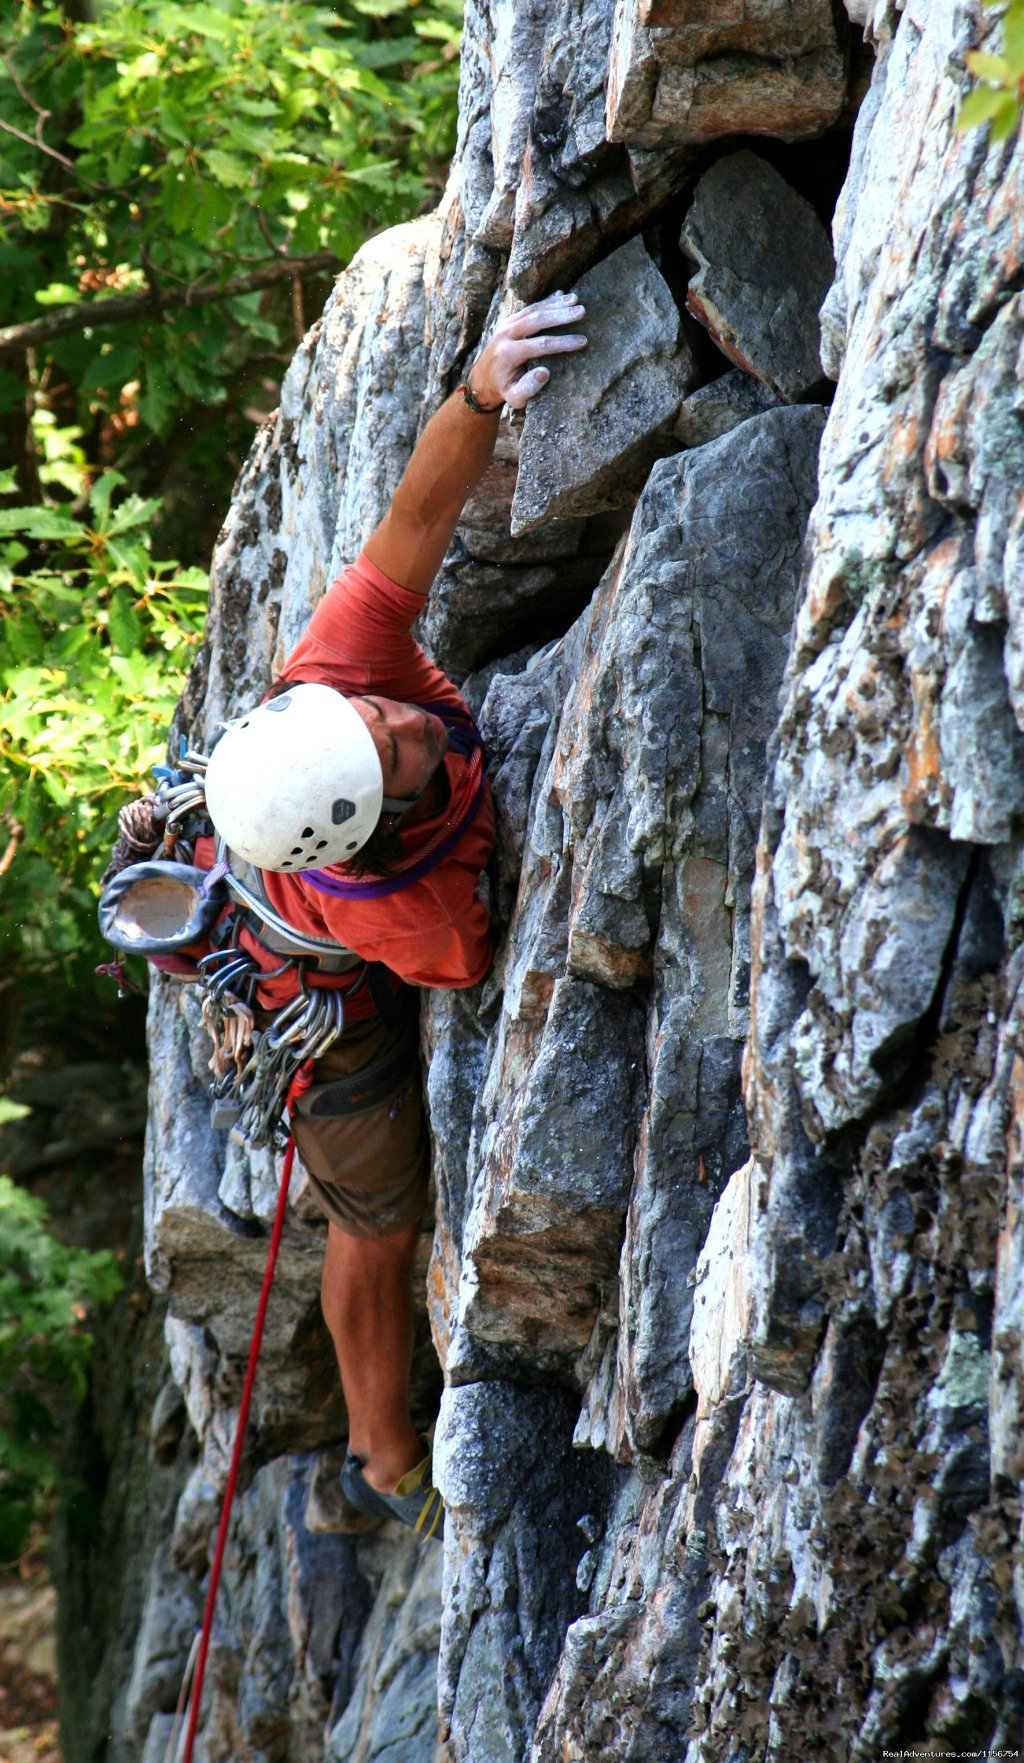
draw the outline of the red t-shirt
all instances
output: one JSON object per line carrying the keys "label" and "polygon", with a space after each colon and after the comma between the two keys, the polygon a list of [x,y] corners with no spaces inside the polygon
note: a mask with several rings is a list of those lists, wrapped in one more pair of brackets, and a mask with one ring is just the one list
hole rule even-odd
{"label": "red t-shirt", "polygon": [[[468,987],[484,977],[492,958],[488,912],[475,891],[494,843],[493,809],[488,788],[477,811],[452,849],[430,872],[407,887],[377,900],[341,899],[321,892],[301,874],[262,871],[269,898],[278,912],[298,930],[331,935],[368,961],[381,962],[402,979],[417,986]],[[331,585],[281,672],[288,680],[331,685],[349,696],[373,692],[400,702],[440,703],[466,711],[458,691],[411,637],[410,627],[423,605],[420,596],[398,585],[362,555]],[[471,791],[468,760],[451,750],[443,757],[451,795],[443,811],[401,833],[404,862],[411,866],[452,826]],[[274,1007],[295,991],[289,975],[261,989],[261,1002]],[[353,998],[347,1013],[351,1020],[372,1013],[364,986]],[[326,871],[345,879],[351,871],[339,864]]]}

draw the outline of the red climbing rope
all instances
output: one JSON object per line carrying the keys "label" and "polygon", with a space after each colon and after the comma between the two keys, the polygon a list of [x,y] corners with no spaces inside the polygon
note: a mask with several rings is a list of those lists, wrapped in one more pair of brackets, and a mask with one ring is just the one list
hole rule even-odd
{"label": "red climbing rope", "polygon": [[[245,1433],[267,1309],[283,1228],[295,1151],[294,1136],[289,1132],[277,1204],[254,1326],[240,1404],[231,1461],[225,1490],[215,1551],[211,1569],[189,1707],[188,1725],[181,1763],[191,1763],[199,1715],[206,1663],[212,1631],[214,1609],[227,1539],[232,1506],[240,1468]],[[298,1097],[311,1085],[312,1061],[308,1061],[296,1074],[288,1091],[287,1110],[290,1117]]]}

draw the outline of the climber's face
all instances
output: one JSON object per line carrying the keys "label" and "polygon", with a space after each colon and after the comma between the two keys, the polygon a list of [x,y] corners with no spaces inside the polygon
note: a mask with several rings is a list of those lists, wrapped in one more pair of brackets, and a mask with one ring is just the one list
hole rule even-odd
{"label": "climber's face", "polygon": [[440,719],[416,705],[396,701],[375,695],[350,697],[350,702],[369,730],[381,762],[385,795],[398,798],[419,796],[440,765],[448,748],[448,732]]}

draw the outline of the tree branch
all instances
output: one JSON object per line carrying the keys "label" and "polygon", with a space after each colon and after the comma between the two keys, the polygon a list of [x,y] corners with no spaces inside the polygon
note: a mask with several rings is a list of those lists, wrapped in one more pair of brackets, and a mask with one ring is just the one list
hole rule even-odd
{"label": "tree branch", "polygon": [[235,276],[219,286],[192,284],[186,289],[164,291],[159,289],[60,307],[43,317],[0,329],[0,353],[20,353],[36,345],[73,332],[105,326],[228,299],[287,280],[298,280],[343,267],[340,259],[327,250],[300,257],[278,257],[245,274]]}
{"label": "tree branch", "polygon": [[0,860],[0,876],[6,873],[12,863],[25,830],[22,824],[14,820],[7,820],[10,827],[10,834],[6,848]]}
{"label": "tree branch", "polygon": [[53,113],[39,104],[22,82],[14,65],[12,53],[5,52],[2,58],[11,79],[17,91],[22,98],[37,115],[37,138],[41,140],[40,129]]}
{"label": "tree branch", "polygon": [[64,155],[48,145],[42,140],[29,135],[0,117],[0,128],[9,134],[26,144],[37,149],[55,160],[64,168],[73,173],[76,169],[74,163]]}

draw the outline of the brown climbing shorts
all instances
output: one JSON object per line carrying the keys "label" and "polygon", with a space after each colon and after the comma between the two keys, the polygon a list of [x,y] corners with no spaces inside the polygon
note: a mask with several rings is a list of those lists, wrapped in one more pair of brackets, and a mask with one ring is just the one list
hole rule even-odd
{"label": "brown climbing shorts", "polygon": [[[309,1176],[312,1195],[328,1220],[346,1234],[357,1237],[383,1237],[421,1226],[428,1197],[430,1157],[419,1067],[417,1061],[396,1082],[392,1095],[365,1111],[335,1117],[295,1114],[292,1124],[297,1149]],[[393,1048],[402,1037],[403,1027],[388,1028],[377,1018],[353,1025],[313,1069],[316,1086],[354,1074]]]}

